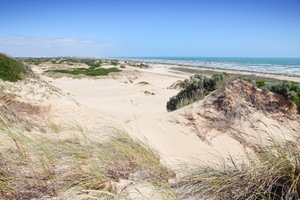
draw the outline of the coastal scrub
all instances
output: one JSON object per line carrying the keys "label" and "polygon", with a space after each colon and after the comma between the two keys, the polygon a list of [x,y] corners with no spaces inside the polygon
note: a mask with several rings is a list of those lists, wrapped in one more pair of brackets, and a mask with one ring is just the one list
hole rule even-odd
{"label": "coastal scrub", "polygon": [[80,68],[65,70],[67,69],[46,70],[48,71],[45,72],[56,73],[61,73],[75,75],[95,76],[103,76],[107,75],[112,72],[118,72],[122,71],[115,67],[109,68],[102,68],[94,66],[92,66],[88,68]]}
{"label": "coastal scrub", "polygon": [[293,102],[300,108],[300,84],[295,82],[287,81],[281,81],[283,82],[272,83],[266,84],[265,88],[275,93],[282,95]]}
{"label": "coastal scrub", "polygon": [[5,81],[15,82],[22,79],[23,76],[27,73],[24,65],[20,62],[4,54],[0,53],[0,79],[4,80]]}
{"label": "coastal scrub", "polygon": [[166,107],[168,111],[173,111],[180,108],[190,104],[198,100],[200,100],[211,92],[217,89],[217,87],[225,81],[229,76],[227,73],[222,73],[220,74],[216,74],[211,77],[213,78],[209,78],[205,76],[198,74],[196,74],[188,79],[185,79],[181,85],[182,85],[183,89],[176,95],[170,98],[168,102]]}

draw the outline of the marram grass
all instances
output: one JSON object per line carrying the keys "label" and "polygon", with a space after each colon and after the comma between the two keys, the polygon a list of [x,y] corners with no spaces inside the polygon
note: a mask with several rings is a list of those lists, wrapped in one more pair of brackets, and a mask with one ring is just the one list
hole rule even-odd
{"label": "marram grass", "polygon": [[[119,199],[121,195],[118,189],[118,182],[123,179],[126,180],[145,181],[153,185],[167,185],[167,181],[173,174],[165,167],[161,163],[158,154],[148,146],[130,137],[122,131],[118,131],[111,137],[102,141],[98,141],[90,137],[84,130],[79,128],[75,130],[73,136],[63,136],[63,133],[45,134],[36,134],[28,133],[6,127],[0,128],[0,137],[3,144],[0,148],[0,199],[28,199],[60,196],[63,193],[74,188],[78,188],[77,191],[82,191],[81,197],[90,196],[87,198],[112,199]],[[136,172],[144,176],[135,177]]]}
{"label": "marram grass", "polygon": [[255,146],[254,150],[254,154],[248,154],[246,161],[241,164],[237,164],[235,160],[231,158],[231,164],[225,163],[221,163],[217,166],[213,166],[208,164],[200,164],[190,171],[188,171],[186,176],[182,178],[176,186],[177,190],[183,198],[191,197],[206,199],[248,199],[252,200],[256,199],[293,200],[299,199],[300,195],[300,145],[299,140],[295,142],[287,140],[277,141],[271,138],[267,145],[263,145]]}

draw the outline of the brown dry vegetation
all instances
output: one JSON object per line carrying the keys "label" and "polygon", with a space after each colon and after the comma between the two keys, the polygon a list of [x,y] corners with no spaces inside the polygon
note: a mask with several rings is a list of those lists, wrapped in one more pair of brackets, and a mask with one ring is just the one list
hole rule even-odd
{"label": "brown dry vegetation", "polygon": [[240,117],[241,114],[246,114],[252,111],[245,108],[251,108],[256,111],[261,112],[272,118],[280,119],[284,117],[295,120],[299,120],[297,106],[291,101],[282,96],[264,89],[260,89],[253,85],[242,80],[236,80],[229,83],[226,88],[225,91],[219,94],[214,102],[215,105],[218,110],[223,112],[224,116],[227,120],[231,121],[235,118]]}
{"label": "brown dry vegetation", "polygon": [[41,116],[43,113],[43,117],[47,111],[48,112],[49,108],[44,107],[35,105],[33,105],[29,103],[22,102],[15,99],[9,95],[2,93],[0,96],[0,116],[1,120],[0,123],[4,123],[6,126],[13,127],[22,127],[26,129],[27,131],[31,131],[32,129],[36,129],[41,130],[42,126],[41,125],[41,120],[42,120]]}
{"label": "brown dry vegetation", "polygon": [[[122,180],[140,181],[147,182],[155,186],[163,185],[167,185],[168,179],[175,175],[163,166],[158,155],[155,151],[146,145],[130,138],[127,134],[115,129],[115,134],[105,141],[98,141],[92,138],[90,134],[79,128],[75,129],[72,136],[59,132],[54,138],[53,133],[43,134],[30,134],[9,128],[2,127],[0,133],[1,137],[1,141],[5,143],[0,149],[0,197],[6,199],[26,199],[51,197],[61,196],[65,193],[76,188],[76,193],[70,191],[69,195],[81,199],[91,198],[112,199],[120,195],[118,186],[118,182]],[[143,174],[138,176],[135,174]]]}

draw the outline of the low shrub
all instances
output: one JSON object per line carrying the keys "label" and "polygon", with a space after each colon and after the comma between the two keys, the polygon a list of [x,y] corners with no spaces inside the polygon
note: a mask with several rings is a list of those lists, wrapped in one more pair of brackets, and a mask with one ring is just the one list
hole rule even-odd
{"label": "low shrub", "polygon": [[256,81],[256,84],[258,88],[261,88],[265,87],[266,84],[265,81],[261,80],[257,80],[259,81]]}
{"label": "low shrub", "polygon": [[96,76],[103,76],[107,75],[112,72],[118,72],[122,71],[117,68],[114,68],[116,67],[105,69],[107,68],[101,68],[91,67],[89,68],[80,68],[69,70],[63,70],[65,69],[59,70],[47,70],[46,72],[56,73],[60,73],[76,75]]}
{"label": "low shrub", "polygon": [[168,111],[173,111],[177,109],[190,104],[196,101],[201,99],[208,94],[213,91],[217,89],[220,84],[226,80],[229,76],[226,72],[221,74],[216,74],[211,77],[213,78],[209,78],[205,76],[198,74],[196,74],[188,79],[185,79],[182,84],[184,87],[178,94],[170,98],[168,102],[166,107]]}
{"label": "low shrub", "polygon": [[295,82],[287,81],[283,81],[281,82],[273,83],[269,83],[265,85],[265,88],[275,93],[282,95],[290,100],[295,103],[298,107],[299,110],[300,106],[300,84]]}
{"label": "low shrub", "polygon": [[27,73],[25,69],[25,67],[21,62],[14,59],[4,54],[0,53],[0,79],[4,80],[5,81],[15,82],[22,79],[23,75],[24,75]]}
{"label": "low shrub", "polygon": [[87,65],[91,67],[89,68],[95,68],[93,69],[97,68],[101,66],[101,61],[97,62],[97,60],[89,59],[81,59],[79,62],[85,63]]}

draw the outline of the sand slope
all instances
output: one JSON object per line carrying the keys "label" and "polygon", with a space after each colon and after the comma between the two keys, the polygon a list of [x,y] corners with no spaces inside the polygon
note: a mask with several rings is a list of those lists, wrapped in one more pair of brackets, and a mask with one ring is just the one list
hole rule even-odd
{"label": "sand slope", "polygon": [[[53,103],[52,108],[58,120],[65,115],[65,119],[72,119],[83,126],[94,128],[108,126],[112,126],[126,130],[129,134],[142,140],[146,140],[152,146],[157,149],[169,166],[173,166],[179,163],[192,163],[196,161],[211,161],[213,157],[217,156],[226,157],[230,154],[239,156],[243,154],[248,140],[254,141],[263,140],[268,134],[272,134],[282,137],[284,132],[286,137],[299,132],[299,124],[290,120],[286,120],[281,123],[282,119],[277,119],[271,115],[267,116],[266,113],[258,112],[259,109],[250,107],[248,110],[240,111],[243,115],[238,119],[226,124],[224,120],[227,116],[223,116],[224,119],[218,121],[213,119],[218,119],[222,111],[212,107],[216,96],[208,96],[203,100],[174,112],[168,113],[165,108],[167,100],[179,91],[167,88],[178,80],[182,80],[191,74],[171,70],[167,66],[160,64],[152,64],[150,68],[146,69],[138,69],[134,67],[127,66],[122,73],[95,79],[87,78],[75,79],[66,77],[55,79],[40,75],[53,86],[61,89],[70,98],[76,100],[77,104],[68,105],[67,101],[62,101],[62,103]],[[240,101],[246,101],[245,99],[241,99]],[[40,73],[43,71],[35,70]],[[283,124],[290,124],[286,126]]]}

